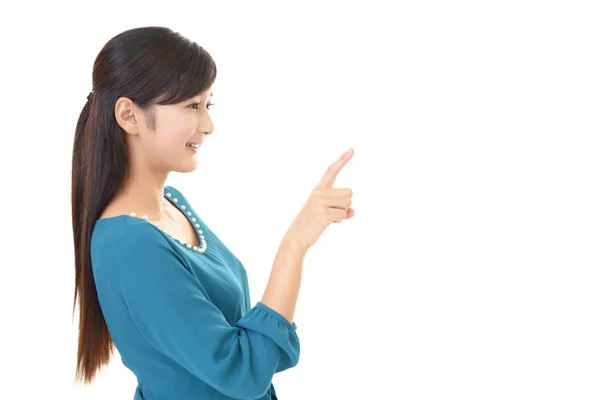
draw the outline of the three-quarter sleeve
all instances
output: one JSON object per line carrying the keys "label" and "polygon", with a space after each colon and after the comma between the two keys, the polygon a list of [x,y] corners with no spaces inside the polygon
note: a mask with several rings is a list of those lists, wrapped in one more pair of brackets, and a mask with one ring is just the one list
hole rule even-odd
{"label": "three-quarter sleeve", "polygon": [[260,302],[243,315],[233,327],[222,313],[210,300],[201,282],[187,269],[186,265],[165,237],[149,224],[123,237],[115,250],[113,290],[120,299],[140,333],[153,347],[178,363],[198,378],[225,395],[238,399],[258,399],[268,391],[274,374],[295,366],[299,361],[300,346],[295,323],[291,323],[279,313]]}

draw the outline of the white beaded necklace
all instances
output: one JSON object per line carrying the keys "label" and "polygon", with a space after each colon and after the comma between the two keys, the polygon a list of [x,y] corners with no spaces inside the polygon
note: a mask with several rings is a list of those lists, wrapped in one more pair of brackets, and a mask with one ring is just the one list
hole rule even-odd
{"label": "white beaded necklace", "polygon": [[[183,213],[191,222],[198,233],[200,235],[201,245],[200,247],[187,243],[182,240],[178,239],[175,235],[171,235],[165,227],[162,231],[168,236],[179,243],[180,245],[184,246],[189,250],[199,253],[203,253],[206,251],[207,245],[203,232],[200,228],[200,225],[196,222],[197,220],[190,211]],[[139,218],[147,221],[158,228],[161,229],[158,222],[152,221],[149,220],[147,215],[143,215],[142,217],[138,217]],[[182,211],[185,211],[186,206],[182,204],[178,206]],[[177,206],[178,200],[177,198],[173,198],[172,203]],[[169,199],[172,197],[171,193],[166,193],[166,197]],[[132,217],[137,217],[137,214],[133,212],[129,214]]]}

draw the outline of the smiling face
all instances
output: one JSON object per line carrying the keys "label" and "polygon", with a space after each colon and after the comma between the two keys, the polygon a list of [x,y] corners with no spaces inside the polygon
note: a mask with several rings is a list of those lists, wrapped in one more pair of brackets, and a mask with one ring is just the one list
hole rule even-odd
{"label": "smiling face", "polygon": [[128,135],[129,146],[132,163],[141,163],[153,171],[160,172],[193,172],[197,167],[197,159],[196,154],[199,150],[191,146],[190,142],[198,146],[204,141],[206,135],[213,133],[214,127],[210,113],[212,94],[211,87],[205,91],[191,98],[179,103],[167,105],[155,105],[146,111],[142,110],[126,98],[120,98],[115,106],[115,114],[118,122]]}

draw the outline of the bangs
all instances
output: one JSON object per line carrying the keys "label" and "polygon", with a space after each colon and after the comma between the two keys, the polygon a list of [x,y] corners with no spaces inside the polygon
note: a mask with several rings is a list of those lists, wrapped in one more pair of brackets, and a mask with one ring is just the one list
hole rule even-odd
{"label": "bangs", "polygon": [[184,41],[179,43],[186,48],[173,49],[171,56],[172,58],[168,70],[169,74],[163,74],[161,79],[166,79],[160,91],[161,94],[155,99],[154,103],[160,105],[173,104],[178,103],[193,97],[210,88],[216,79],[216,64],[208,52],[200,46],[194,42]]}

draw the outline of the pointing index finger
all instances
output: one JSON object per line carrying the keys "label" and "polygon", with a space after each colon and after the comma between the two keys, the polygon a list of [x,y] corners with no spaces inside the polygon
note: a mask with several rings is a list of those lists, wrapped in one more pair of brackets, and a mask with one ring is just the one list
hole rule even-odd
{"label": "pointing index finger", "polygon": [[347,163],[352,157],[355,149],[351,148],[346,152],[328,168],[321,180],[317,186],[317,188],[332,188],[334,184],[338,174]]}

